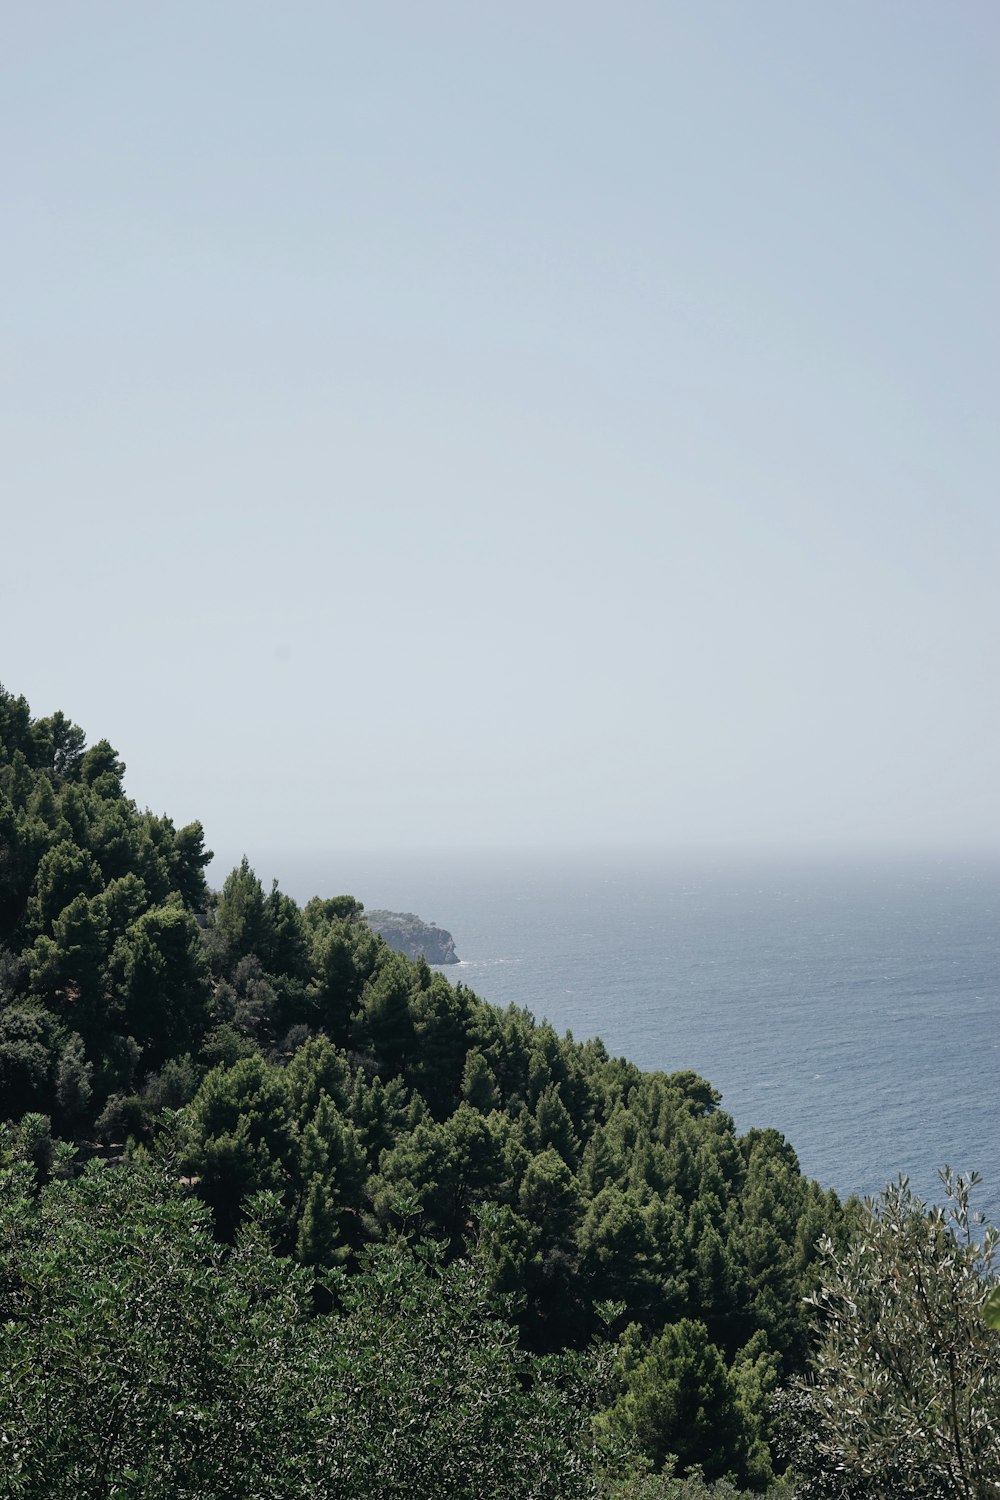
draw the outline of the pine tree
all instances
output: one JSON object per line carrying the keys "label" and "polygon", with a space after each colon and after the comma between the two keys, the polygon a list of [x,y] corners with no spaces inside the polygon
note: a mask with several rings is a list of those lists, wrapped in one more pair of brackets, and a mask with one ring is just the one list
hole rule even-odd
{"label": "pine tree", "polygon": [[331,1266],[338,1257],[338,1216],[331,1195],[322,1178],[317,1174],[312,1177],[308,1185],[305,1204],[299,1225],[296,1247],[297,1258],[305,1264],[313,1266]]}

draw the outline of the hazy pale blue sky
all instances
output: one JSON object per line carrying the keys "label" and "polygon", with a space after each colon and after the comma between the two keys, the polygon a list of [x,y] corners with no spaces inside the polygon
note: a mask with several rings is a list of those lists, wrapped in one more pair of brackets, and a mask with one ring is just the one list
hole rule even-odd
{"label": "hazy pale blue sky", "polygon": [[123,752],[132,796],[183,821],[199,815],[217,850],[584,844],[995,845],[1000,831],[998,340],[1000,13],[994,1],[585,3],[49,3],[6,6],[2,20],[2,542],[0,679],[41,714],[58,707]]}

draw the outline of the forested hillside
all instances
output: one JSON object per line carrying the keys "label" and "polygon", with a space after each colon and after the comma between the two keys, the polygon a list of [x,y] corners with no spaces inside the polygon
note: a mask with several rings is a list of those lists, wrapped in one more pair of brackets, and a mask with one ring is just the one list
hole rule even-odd
{"label": "forested hillside", "polygon": [[[0,1436],[11,1459],[0,1495],[651,1496],[701,1493],[701,1478],[765,1490],[793,1457],[803,1495],[837,1494],[843,1454],[816,1460],[823,1404],[787,1394],[809,1366],[814,1296],[830,1321],[829,1266],[847,1266],[853,1234],[872,1219],[802,1176],[792,1146],[769,1129],[738,1135],[710,1084],[690,1072],[646,1073],[517,1009],[498,1010],[373,934],[352,896],[316,897],[301,908],[276,885],[265,891],[246,859],[211,893],[203,829],[139,810],[123,791],[124,764],[106,740],[93,744],[62,714],[34,720],[25,701],[0,690],[0,1098],[6,1192],[0,1238],[0,1314],[5,1360]],[[860,1461],[850,1495],[876,1494]],[[976,1262],[969,1286],[986,1286],[990,1269]]]}

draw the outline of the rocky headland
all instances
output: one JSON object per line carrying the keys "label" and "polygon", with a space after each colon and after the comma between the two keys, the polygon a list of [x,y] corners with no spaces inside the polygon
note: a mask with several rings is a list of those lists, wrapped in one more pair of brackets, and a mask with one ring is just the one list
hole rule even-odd
{"label": "rocky headland", "polygon": [[365,912],[366,920],[373,931],[380,935],[389,946],[411,959],[425,958],[428,963],[445,965],[459,962],[451,933],[433,923],[428,923],[411,913],[399,913],[382,910]]}

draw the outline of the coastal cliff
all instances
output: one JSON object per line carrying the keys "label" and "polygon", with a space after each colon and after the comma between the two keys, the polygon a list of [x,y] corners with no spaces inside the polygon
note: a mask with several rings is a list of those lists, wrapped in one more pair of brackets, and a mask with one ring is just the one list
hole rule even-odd
{"label": "coastal cliff", "polygon": [[414,960],[423,956],[428,963],[445,965],[459,962],[451,933],[433,923],[428,923],[411,913],[399,913],[382,910],[375,910],[364,913],[368,924],[390,947]]}

